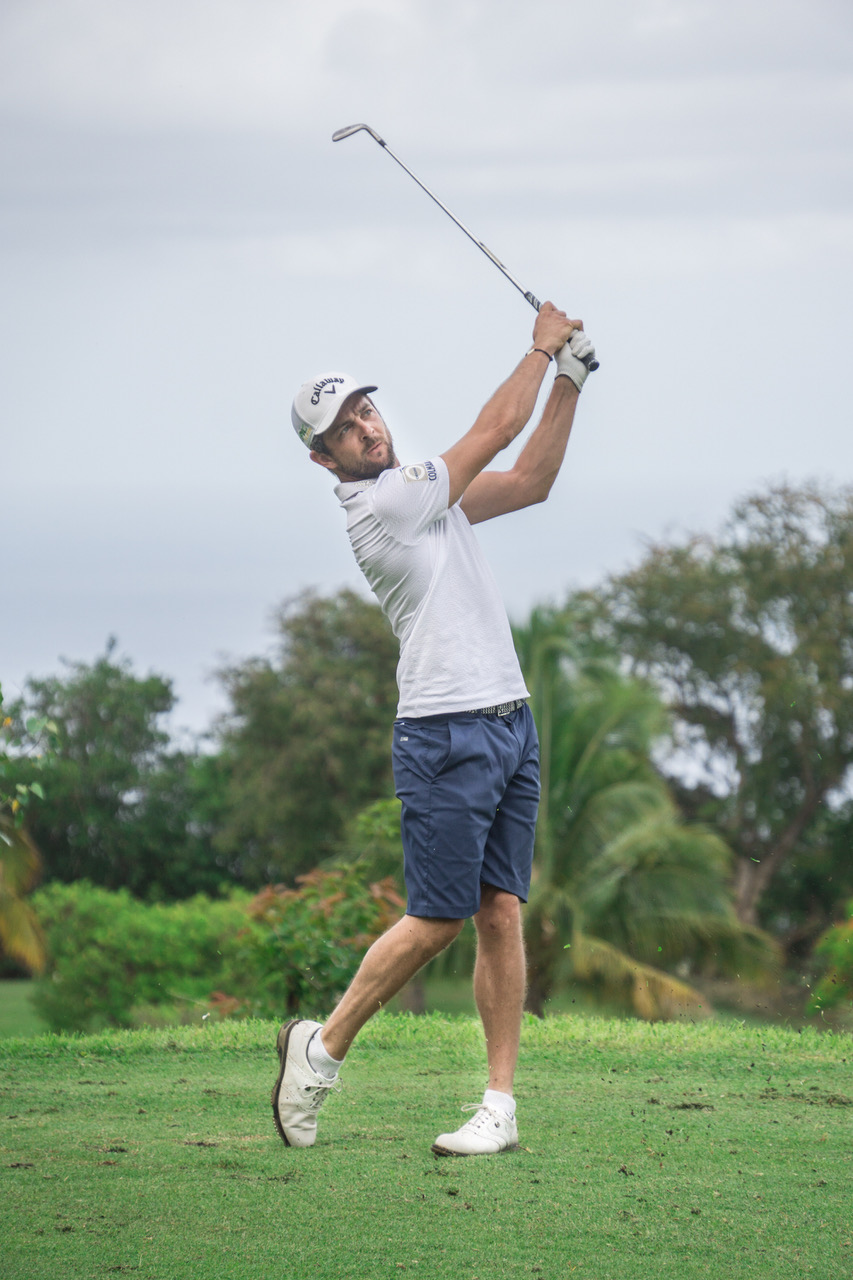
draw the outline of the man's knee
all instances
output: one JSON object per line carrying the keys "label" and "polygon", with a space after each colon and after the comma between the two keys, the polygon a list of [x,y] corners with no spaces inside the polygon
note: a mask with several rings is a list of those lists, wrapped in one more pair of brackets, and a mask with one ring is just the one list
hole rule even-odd
{"label": "man's knee", "polygon": [[436,955],[449,946],[459,934],[464,924],[464,920],[421,917],[410,917],[410,920],[417,922],[415,927],[421,944],[431,955]]}
{"label": "man's knee", "polygon": [[489,885],[484,885],[482,889],[480,910],[474,918],[475,925],[479,933],[485,931],[493,934],[517,931],[520,926],[520,901],[517,896]]}

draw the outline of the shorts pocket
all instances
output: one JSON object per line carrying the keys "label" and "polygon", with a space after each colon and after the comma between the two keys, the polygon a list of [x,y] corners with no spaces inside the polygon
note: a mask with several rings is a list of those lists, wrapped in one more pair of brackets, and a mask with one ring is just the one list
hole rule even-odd
{"label": "shorts pocket", "polygon": [[452,743],[449,721],[442,722],[420,723],[414,720],[395,721],[393,737],[392,757],[395,779],[399,778],[405,770],[412,772],[425,781],[430,782],[440,774],[450,758]]}

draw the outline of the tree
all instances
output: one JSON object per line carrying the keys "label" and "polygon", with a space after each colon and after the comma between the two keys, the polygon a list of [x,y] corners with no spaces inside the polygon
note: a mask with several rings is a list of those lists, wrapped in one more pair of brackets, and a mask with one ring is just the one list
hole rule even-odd
{"label": "tree", "polygon": [[[224,858],[217,867],[208,827],[197,815],[206,767],[192,756],[171,750],[164,719],[175,703],[170,681],[158,675],[135,676],[128,659],[115,657],[115,641],[110,641],[104,654],[91,664],[69,663],[66,675],[27,680],[24,696],[9,712],[21,724],[32,716],[50,719],[55,724],[55,751],[40,772],[44,803],[29,811],[28,832],[43,858],[46,878],[68,882],[84,878],[109,889],[126,887],[139,896],[174,898],[204,890],[215,892],[229,871]],[[26,761],[14,759],[9,766],[12,778],[26,769]]]}
{"label": "tree", "polygon": [[824,805],[815,821],[804,834],[790,858],[781,865],[763,893],[760,904],[760,915],[765,928],[782,943],[790,965],[802,972],[809,972],[816,941],[829,923],[838,916],[840,905],[853,898],[853,802],[849,799],[837,807]]}
{"label": "tree", "polygon": [[688,961],[694,968],[768,967],[774,957],[767,940],[755,930],[742,927],[734,916],[727,881],[731,853],[717,834],[696,823],[684,823],[651,759],[654,745],[667,730],[667,715],[658,695],[648,683],[624,675],[595,648],[577,641],[579,619],[569,610],[534,611],[528,627],[515,633],[540,733],[542,793],[537,834],[535,871],[525,925],[530,971],[528,1007],[540,1014],[556,983],[570,975],[625,994],[641,1016],[663,1016],[677,1008],[699,1010],[703,998],[668,970]]}
{"label": "tree", "polygon": [[[690,814],[712,822],[736,852],[735,891],[739,919],[749,925],[766,919],[762,904],[771,888],[820,842],[824,816],[838,807],[850,781],[853,758],[853,491],[777,485],[738,504],[719,537],[695,535],[678,545],[652,545],[638,568],[611,580],[604,612],[591,600],[590,618],[630,659],[632,671],[655,680],[676,714],[667,771],[679,781],[677,796]],[[814,921],[813,936],[829,921]]]}
{"label": "tree", "polygon": [[346,589],[327,599],[308,591],[283,605],[277,616],[277,645],[273,657],[253,659],[221,673],[232,704],[219,732],[228,814],[217,843],[247,879],[259,885],[274,880],[292,881],[335,853],[348,819],[370,802],[393,793],[389,738],[396,707],[397,645],[379,606]]}

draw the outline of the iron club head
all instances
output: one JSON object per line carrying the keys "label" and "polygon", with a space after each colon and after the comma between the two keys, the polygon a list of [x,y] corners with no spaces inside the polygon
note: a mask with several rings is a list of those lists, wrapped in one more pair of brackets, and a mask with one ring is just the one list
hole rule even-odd
{"label": "iron club head", "polygon": [[364,123],[357,123],[337,130],[332,136],[332,141],[336,142],[344,139],[359,131],[367,131],[376,142],[384,147],[387,145],[377,132],[368,125]]}

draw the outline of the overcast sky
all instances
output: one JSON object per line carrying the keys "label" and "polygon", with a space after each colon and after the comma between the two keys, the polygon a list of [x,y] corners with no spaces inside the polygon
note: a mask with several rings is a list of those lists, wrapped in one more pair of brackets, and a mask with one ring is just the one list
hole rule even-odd
{"label": "overcast sky", "polygon": [[372,382],[403,461],[417,461],[452,444],[528,347],[534,314],[522,297],[365,133],[332,145],[334,129],[366,120],[529,289],[584,319],[602,363],[584,391],[565,468],[548,505],[480,527],[512,618],[638,559],[644,540],[718,527],[736,499],[777,479],[853,482],[853,433],[848,403],[853,339],[853,7],[845,0],[329,0],[3,0],[0,10],[0,267],[0,470],[4,537],[0,623],[0,682],[13,697],[27,676],[58,672],[61,658],[91,662],[113,634],[138,671],[170,675],[180,700],[174,723],[202,731],[223,703],[211,673],[222,663],[267,651],[272,609],[303,589],[363,588],[328,475],[312,464],[289,424],[290,399],[301,381],[331,367]]}

